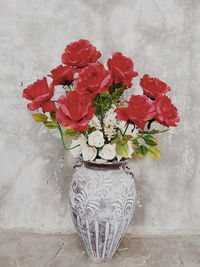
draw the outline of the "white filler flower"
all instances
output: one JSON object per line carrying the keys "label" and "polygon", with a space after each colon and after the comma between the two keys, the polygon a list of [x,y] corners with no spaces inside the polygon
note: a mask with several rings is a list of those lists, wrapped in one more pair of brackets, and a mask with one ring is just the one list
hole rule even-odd
{"label": "white filler flower", "polygon": [[104,132],[109,141],[115,136],[116,132],[116,124],[117,126],[116,113],[114,111],[116,108],[117,107],[113,105],[105,114],[104,121]]}
{"label": "white filler flower", "polygon": [[104,159],[107,160],[111,160],[115,158],[116,157],[115,144],[107,144],[105,145],[104,145],[103,149],[99,152],[99,156]]}
{"label": "white filler flower", "polygon": [[90,146],[101,147],[104,145],[104,137],[102,132],[98,130],[95,131],[88,135],[88,143]]}
{"label": "white filler flower", "polygon": [[93,120],[90,120],[88,124],[89,124],[90,127],[93,127],[97,130],[101,130],[101,128],[102,128],[99,120],[95,114],[92,119]]}
{"label": "white filler flower", "polygon": [[85,146],[84,147],[82,151],[82,155],[84,160],[87,161],[91,161],[95,159],[97,155],[97,149],[95,147],[91,147],[87,145]]}

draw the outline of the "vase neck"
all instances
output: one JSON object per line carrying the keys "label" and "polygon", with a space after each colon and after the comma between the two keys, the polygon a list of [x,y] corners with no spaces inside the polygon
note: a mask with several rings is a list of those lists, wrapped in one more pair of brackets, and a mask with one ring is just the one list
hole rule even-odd
{"label": "vase neck", "polygon": [[101,163],[89,161],[83,161],[83,163],[86,168],[98,170],[110,170],[119,169],[124,165],[126,165],[127,161],[117,162]]}

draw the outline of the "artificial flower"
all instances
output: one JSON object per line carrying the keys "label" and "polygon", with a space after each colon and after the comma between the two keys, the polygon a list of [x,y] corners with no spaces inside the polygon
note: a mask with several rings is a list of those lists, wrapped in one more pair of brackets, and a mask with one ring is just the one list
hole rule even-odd
{"label": "artificial flower", "polygon": [[72,82],[74,78],[74,72],[72,67],[71,66],[67,66],[59,65],[59,66],[51,71],[51,74],[47,75],[53,79],[53,82],[52,82],[54,86],[59,85],[70,85]]}
{"label": "artificial flower", "polygon": [[159,122],[161,124],[168,127],[171,126],[177,127],[176,126],[178,125],[176,123],[180,121],[180,117],[178,116],[178,112],[176,107],[172,104],[170,98],[166,96],[161,96],[155,99],[155,109],[156,113],[155,116],[155,120]]}
{"label": "artificial flower", "polygon": [[112,58],[108,60],[107,64],[110,71],[111,71],[113,79],[115,84],[122,82],[124,83],[126,87],[130,88],[132,84],[132,79],[138,75],[138,73],[134,71],[134,66],[133,62],[130,58],[125,56],[121,53],[119,52],[115,52],[114,54],[113,52]]}
{"label": "artificial flower", "polygon": [[27,105],[27,108],[32,111],[37,109],[41,107],[43,111],[44,112],[56,111],[56,106],[54,102],[50,99],[52,98],[54,93],[54,89],[53,86],[50,86],[49,88],[46,77],[45,76],[42,80],[38,80],[23,90],[23,97],[27,99],[33,101]]}
{"label": "artificial flower", "polygon": [[[71,147],[77,146],[77,147],[76,147],[71,150],[70,151],[73,157],[76,158],[82,153],[82,151],[87,144],[86,141],[87,143],[87,139],[82,133],[77,139],[73,139],[71,145]],[[76,145],[80,145],[78,146]]]}
{"label": "artificial flower", "polygon": [[102,132],[98,130],[94,131],[88,135],[88,143],[90,146],[101,147],[103,146],[105,141],[104,139],[103,132]]}
{"label": "artificial flower", "polygon": [[84,147],[82,151],[82,155],[84,160],[87,161],[91,161],[95,159],[97,155],[97,149],[95,147],[91,147],[87,145],[85,146]]}
{"label": "artificial flower", "polygon": [[105,160],[111,160],[115,158],[116,156],[115,144],[105,144],[102,149],[101,151],[100,149],[99,156]]}
{"label": "artificial flower", "polygon": [[96,49],[89,41],[89,40],[80,39],[79,41],[73,42],[66,46],[64,53],[62,55],[62,63],[69,66],[81,67],[85,67],[86,66],[90,63],[96,62],[101,55],[102,54],[98,51]]}
{"label": "artificial flower", "polygon": [[142,88],[145,95],[151,98],[155,99],[155,98],[168,92],[172,90],[170,88],[167,84],[160,80],[156,78],[153,78],[146,74],[140,79],[140,85]]}
{"label": "artificial flower", "polygon": [[91,63],[81,71],[76,81],[75,87],[78,93],[82,95],[87,95],[91,97],[92,98],[96,96],[99,93],[105,92],[112,83],[112,80],[110,71],[106,70],[103,65],[104,64],[98,63]]}
{"label": "artificial flower", "polygon": [[58,121],[61,125],[65,127],[68,126],[72,128],[77,131],[83,131],[87,130],[88,126],[88,121],[92,119],[95,109],[92,104],[91,100],[86,96],[82,96],[75,91],[70,91],[65,95],[61,96],[58,101],[59,108],[57,112],[56,113],[56,117]]}
{"label": "artificial flower", "polygon": [[90,119],[89,125],[91,128],[95,128],[97,130],[101,130],[102,129],[101,124],[99,120],[95,114],[92,119],[91,121]]}
{"label": "artificial flower", "polygon": [[155,114],[155,109],[153,101],[149,100],[146,96],[138,95],[132,95],[130,100],[128,102],[128,107],[119,107],[115,110],[120,120],[129,121],[133,122],[133,123],[141,129],[144,130],[145,125],[146,121],[153,119],[153,118]]}

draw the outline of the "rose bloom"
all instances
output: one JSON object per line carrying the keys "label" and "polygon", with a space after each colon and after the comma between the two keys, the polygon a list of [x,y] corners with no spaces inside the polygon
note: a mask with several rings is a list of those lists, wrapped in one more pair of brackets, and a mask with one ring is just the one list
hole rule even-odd
{"label": "rose bloom", "polygon": [[86,96],[82,96],[80,95],[75,91],[70,91],[65,95],[61,96],[58,101],[59,109],[56,113],[56,117],[58,122],[64,127],[68,126],[72,128],[77,131],[83,131],[87,130],[88,126],[88,121],[92,119],[95,109],[92,104],[91,100]]}
{"label": "rose bloom", "polygon": [[115,158],[116,156],[115,144],[108,144],[104,145],[102,149],[99,153],[99,156],[105,160],[111,160]]}
{"label": "rose bloom", "polygon": [[78,93],[82,95],[88,95],[93,98],[94,97],[99,93],[105,92],[112,83],[112,80],[110,71],[106,70],[103,65],[104,64],[98,63],[91,63],[81,71],[76,81],[75,87]]}
{"label": "rose bloom", "polygon": [[82,155],[84,160],[87,161],[91,161],[95,159],[97,155],[97,149],[95,147],[91,147],[87,145],[85,146],[84,147],[82,151]]}
{"label": "rose bloom", "polygon": [[134,66],[133,62],[129,57],[125,57],[122,53],[118,52],[114,52],[116,53],[113,53],[112,58],[108,60],[107,64],[109,69],[112,73],[112,76],[115,84],[122,82],[124,83],[126,87],[130,88],[132,84],[131,82],[134,76],[135,78],[138,74],[138,73],[134,71]]}
{"label": "rose bloom", "polygon": [[146,121],[153,119],[155,114],[155,109],[153,101],[149,100],[146,96],[140,95],[132,95],[130,100],[126,102],[128,102],[128,107],[120,108],[118,108],[114,111],[117,113],[119,120],[130,121],[132,122],[141,129],[144,130],[145,125]]}
{"label": "rose bloom", "polygon": [[[74,158],[75,158],[79,157],[82,152],[82,150],[83,150],[86,145],[87,147],[87,141],[86,137],[82,134],[76,139],[72,139],[71,147],[72,147],[77,146],[74,148],[70,150],[71,153]],[[78,147],[77,144],[78,145],[79,145]]]}
{"label": "rose bloom", "polygon": [[180,117],[178,116],[178,112],[176,107],[172,104],[170,99],[166,96],[161,96],[155,99],[155,108],[156,112],[155,117],[156,121],[157,121],[163,125],[169,127],[169,126],[173,126],[176,127],[177,125],[176,123],[180,121]]}
{"label": "rose bloom", "polygon": [[66,85],[66,84],[70,85],[74,78],[74,72],[72,67],[70,66],[65,66],[59,65],[58,67],[52,70],[50,75],[47,75],[53,79],[52,85],[53,84],[54,86],[59,85]]}
{"label": "rose bloom", "polygon": [[104,141],[105,141],[104,139],[103,132],[102,132],[98,130],[97,130],[95,131],[94,131],[88,135],[88,143],[90,146],[101,147],[104,145]]}
{"label": "rose bloom", "polygon": [[156,78],[151,78],[149,75],[145,74],[140,80],[140,85],[142,88],[145,95],[149,97],[154,99],[155,98],[159,96],[168,92],[169,91],[171,91],[171,89],[167,84],[160,80]]}
{"label": "rose bloom", "polygon": [[54,89],[53,86],[50,86],[49,88],[46,77],[45,76],[42,80],[38,80],[34,83],[30,85],[26,88],[23,91],[23,97],[27,99],[32,101],[32,103],[29,103],[27,106],[28,109],[32,111],[37,109],[40,107],[42,107],[43,112],[48,112],[57,110],[56,109],[55,103],[50,99],[52,98],[54,93]]}
{"label": "rose bloom", "polygon": [[62,63],[66,65],[80,67],[84,67],[88,65],[90,63],[96,62],[97,60],[101,55],[102,54],[98,51],[96,49],[89,41],[89,40],[80,39],[79,41],[73,42],[66,46],[64,53],[62,55]]}

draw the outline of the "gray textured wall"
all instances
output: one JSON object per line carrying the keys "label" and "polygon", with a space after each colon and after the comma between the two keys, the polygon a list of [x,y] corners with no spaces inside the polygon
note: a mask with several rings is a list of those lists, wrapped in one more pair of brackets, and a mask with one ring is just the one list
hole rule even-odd
{"label": "gray textured wall", "polygon": [[199,49],[200,37],[200,0],[72,0],[0,0],[0,75],[1,84],[0,97],[0,204],[0,229],[22,229],[40,231],[74,231],[71,221],[67,204],[66,190],[69,185],[72,168],[72,157],[63,151],[56,133],[50,132],[34,122],[25,108],[25,102],[21,97],[22,90],[25,86],[42,77],[54,67],[60,63],[60,56],[66,44],[81,38],[88,38],[99,49],[104,53],[103,61],[114,51],[121,51],[134,60],[136,70],[142,75],[146,73],[164,80],[174,89],[171,95],[174,103],[178,106],[181,118],[181,122],[178,128],[165,135],[159,137],[163,156],[161,160],[145,159],[131,163],[135,171],[138,191],[138,201],[135,224],[130,230],[134,233],[194,233],[200,231],[200,176],[200,164],[198,131],[200,127],[200,91],[199,87],[200,55]]}

